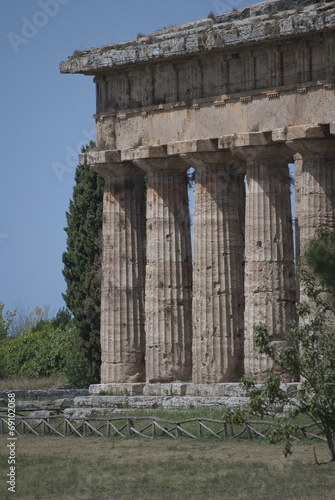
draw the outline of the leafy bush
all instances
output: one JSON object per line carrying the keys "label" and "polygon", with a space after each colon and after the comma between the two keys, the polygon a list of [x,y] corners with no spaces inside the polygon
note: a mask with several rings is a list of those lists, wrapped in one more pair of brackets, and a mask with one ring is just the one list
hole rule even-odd
{"label": "leafy bush", "polygon": [[268,436],[271,442],[283,441],[285,445],[285,454],[291,453],[291,437],[295,429],[294,418],[298,415],[307,415],[319,428],[326,438],[332,461],[335,461],[335,335],[334,331],[335,317],[335,233],[323,228],[318,234],[318,238],[310,242],[305,257],[300,259],[299,270],[299,278],[306,301],[296,305],[300,321],[293,321],[288,324],[286,335],[279,347],[272,344],[268,328],[265,324],[254,325],[254,341],[261,354],[266,354],[276,365],[300,379],[301,383],[295,392],[287,393],[281,389],[279,373],[269,373],[264,384],[258,387],[252,378],[246,376],[243,381],[244,387],[250,399],[250,408],[254,413],[263,417],[267,415],[274,416],[276,424],[273,428],[272,435]]}
{"label": "leafy bush", "polygon": [[56,316],[50,320],[45,320],[42,309],[37,308],[24,319],[25,327],[19,336],[10,336],[10,327],[16,313],[8,311],[4,314],[4,304],[0,302],[0,379],[16,376],[23,377],[46,377],[66,375],[71,387],[89,387],[89,366],[86,360],[81,339],[76,328],[73,323],[71,313],[65,308],[59,310]]}
{"label": "leafy bush", "polygon": [[8,311],[4,314],[4,303],[0,301],[0,378],[4,377],[6,373],[6,364],[5,351],[7,342],[7,338],[9,334],[10,328],[11,325],[16,313]]}
{"label": "leafy bush", "polygon": [[8,339],[4,347],[3,352],[6,367],[5,372],[6,376],[20,375],[31,376],[44,376],[59,375],[64,371],[65,359],[68,343],[69,329],[55,329],[49,322],[34,329],[25,332],[18,338]]}

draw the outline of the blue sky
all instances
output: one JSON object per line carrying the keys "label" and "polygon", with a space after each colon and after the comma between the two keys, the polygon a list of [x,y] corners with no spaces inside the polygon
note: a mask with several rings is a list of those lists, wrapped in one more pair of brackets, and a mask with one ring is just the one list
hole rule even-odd
{"label": "blue sky", "polygon": [[32,309],[36,306],[49,306],[52,314],[65,305],[61,295],[65,290],[65,282],[62,275],[62,254],[66,248],[66,235],[63,229],[66,224],[65,214],[72,196],[77,155],[82,145],[94,138],[95,91],[92,77],[80,75],[60,75],[59,63],[77,50],[135,38],[139,32],[148,33],[169,25],[183,23],[205,17],[212,11],[216,14],[256,2],[239,0],[173,0],[165,1],[111,0],[3,0],[0,22],[2,74],[2,105],[0,208],[0,299],[8,309],[13,309],[17,302]]}

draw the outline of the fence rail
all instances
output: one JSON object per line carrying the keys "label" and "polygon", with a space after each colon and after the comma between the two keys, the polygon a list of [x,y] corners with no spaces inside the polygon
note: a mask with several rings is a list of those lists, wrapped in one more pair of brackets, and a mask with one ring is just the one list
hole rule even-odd
{"label": "fence rail", "polygon": [[[193,439],[205,438],[230,439],[242,438],[247,439],[266,439],[269,431],[273,425],[272,421],[246,420],[241,424],[232,425],[224,421],[201,417],[178,421],[172,421],[151,416],[136,417],[136,416],[101,418],[70,418],[63,415],[57,415],[45,417],[16,415],[15,420],[15,432],[17,436],[24,435],[43,436],[56,435],[62,437],[76,436],[81,438],[91,436],[119,438],[141,437],[147,439],[153,439],[157,437],[163,437],[174,439],[183,437]],[[291,438],[297,440],[301,438],[327,440],[322,434],[322,430],[319,424],[311,423],[299,427],[297,431]],[[8,417],[0,416],[0,434],[8,434]]]}

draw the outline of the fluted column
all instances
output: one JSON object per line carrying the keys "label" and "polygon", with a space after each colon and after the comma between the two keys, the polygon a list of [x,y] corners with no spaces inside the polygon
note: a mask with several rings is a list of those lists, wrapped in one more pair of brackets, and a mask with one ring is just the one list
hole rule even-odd
{"label": "fluted column", "polygon": [[182,155],[195,169],[194,221],[193,288],[193,383],[215,383],[233,381],[238,381],[243,373],[244,294],[243,290],[244,236],[244,220],[245,192],[243,163],[228,152],[216,152],[212,153],[194,153]]}
{"label": "fluted column", "polygon": [[[295,257],[297,262],[297,258],[300,254],[300,222],[301,204],[302,182],[302,166],[303,162],[302,157],[299,153],[294,154],[295,176],[295,182],[294,180],[295,188]],[[300,300],[300,283],[299,278],[296,272],[296,301],[299,302]]]}
{"label": "fluted column", "polygon": [[[310,138],[288,141],[287,144],[295,151],[299,151],[298,155],[301,159],[299,163],[301,169],[299,186],[300,188],[300,200],[296,209],[296,217],[298,229],[299,243],[297,249],[297,258],[302,257],[307,249],[310,241],[317,237],[317,231],[322,228],[334,231],[335,227],[335,138],[325,137],[320,139]],[[299,290],[299,301],[305,303],[311,302],[307,295],[302,282],[297,283]],[[318,249],[318,253],[315,257],[317,261],[323,260],[323,249],[321,245]],[[328,132],[322,127],[313,127],[320,136]]]}
{"label": "fluted column", "polygon": [[297,256],[302,255],[306,249],[310,240],[316,237],[318,229],[323,228],[335,231],[335,138],[325,138],[319,139],[307,138],[289,141],[286,144],[296,152],[300,153],[302,160],[300,160],[301,171],[300,188],[300,201],[297,207],[296,219],[298,224],[300,241],[297,253]]}
{"label": "fluted column", "polygon": [[[254,375],[258,381],[262,381],[268,369],[272,368],[271,360],[267,356],[259,354],[258,348],[254,345],[253,334],[253,325],[262,322],[268,326],[271,337],[273,343],[281,341],[286,330],[286,323],[295,318],[295,279],[292,224],[288,165],[291,154],[287,147],[280,145],[265,145],[263,146],[247,146],[237,147],[236,151],[247,161],[247,172],[246,219],[245,250],[245,373]],[[289,380],[289,376],[284,374],[281,378]]]}
{"label": "fluted column", "polygon": [[145,196],[144,172],[131,163],[100,164],[92,167],[105,178],[105,184],[103,210],[103,252],[102,275],[101,314],[101,344],[102,356],[101,379],[102,383],[125,382],[139,382],[145,380],[144,292],[145,270]]}
{"label": "fluted column", "polygon": [[192,277],[192,262],[189,212],[186,173],[189,166],[179,158],[164,158],[160,159],[144,159],[136,160],[136,164],[148,173],[147,200],[147,252],[145,302],[146,356],[146,377],[148,383],[190,380],[192,362],[191,358],[192,326],[191,309]]}

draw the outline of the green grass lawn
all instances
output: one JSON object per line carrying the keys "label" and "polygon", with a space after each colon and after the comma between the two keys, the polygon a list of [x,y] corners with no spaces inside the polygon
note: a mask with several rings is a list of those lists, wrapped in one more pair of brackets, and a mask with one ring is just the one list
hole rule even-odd
{"label": "green grass lawn", "polygon": [[[0,499],[41,500],[186,500],[231,500],[294,500],[334,499],[335,486],[335,462],[316,466],[313,446],[305,443],[295,445],[293,457],[284,458],[281,445],[274,446],[262,441],[197,440],[185,439],[171,440],[167,438],[148,441],[141,438],[121,439],[36,437],[26,436],[18,438],[16,450],[16,493],[7,493],[6,476],[8,472],[7,455],[7,436],[0,436]],[[329,455],[325,444],[316,442],[315,447],[319,461],[328,461]]]}
{"label": "green grass lawn", "polygon": [[[7,434],[0,436],[0,499],[37,500],[235,500],[326,500],[335,498],[335,463],[326,463],[329,459],[329,452],[326,443],[302,441],[294,445],[294,455],[284,458],[281,444],[274,446],[261,439],[239,439],[234,441],[215,438],[199,439],[181,438],[174,440],[167,437],[151,440],[137,436],[132,438],[50,437],[18,436],[16,448],[16,494],[8,492],[6,483],[9,470],[8,459]],[[152,416],[169,420],[178,421],[199,417],[222,420],[223,408],[206,407],[174,410],[161,408],[135,411],[125,407],[118,416]],[[45,386],[45,381],[31,379],[20,388],[37,388]],[[189,423],[186,428],[197,435],[197,423]],[[65,382],[55,379],[48,382],[51,387]],[[308,423],[307,417],[299,417],[298,424]],[[324,465],[316,465],[313,443],[318,460]],[[13,389],[19,382],[12,380]],[[145,427],[146,420],[140,424]]]}

